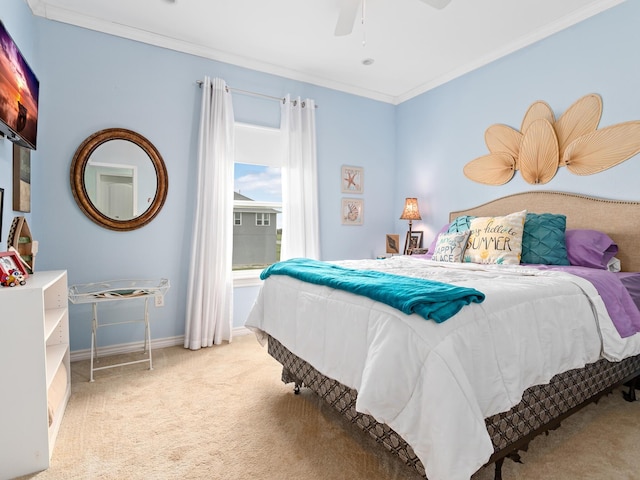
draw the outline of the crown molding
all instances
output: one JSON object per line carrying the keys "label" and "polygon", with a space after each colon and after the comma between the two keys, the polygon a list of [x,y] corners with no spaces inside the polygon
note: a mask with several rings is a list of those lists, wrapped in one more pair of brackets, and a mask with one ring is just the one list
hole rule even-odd
{"label": "crown molding", "polygon": [[400,104],[503,57],[622,3],[627,0],[601,0],[581,9],[558,21],[551,23],[500,48],[483,57],[462,66],[427,82],[422,83],[400,95],[392,95],[368,89],[264,62],[251,58],[232,54],[197,44],[139,29],[130,26],[76,13],[69,10],[47,4],[47,0],[26,0],[34,15],[107,34],[217,61],[330,89],[395,105]]}

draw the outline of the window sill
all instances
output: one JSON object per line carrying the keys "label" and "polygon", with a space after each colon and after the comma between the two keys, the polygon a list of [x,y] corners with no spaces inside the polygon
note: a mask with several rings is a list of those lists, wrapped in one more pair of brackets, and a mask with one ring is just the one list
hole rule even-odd
{"label": "window sill", "polygon": [[262,269],[257,269],[253,270],[240,270],[232,272],[233,280],[233,286],[236,287],[259,286],[264,282],[260,278],[260,274],[262,271]]}

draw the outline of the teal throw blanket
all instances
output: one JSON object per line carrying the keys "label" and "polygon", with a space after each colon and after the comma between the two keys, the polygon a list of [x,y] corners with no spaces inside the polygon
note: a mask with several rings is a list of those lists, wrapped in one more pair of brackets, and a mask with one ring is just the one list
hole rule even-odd
{"label": "teal throw blanket", "polygon": [[409,277],[370,270],[360,270],[347,268],[334,264],[303,258],[296,258],[273,264],[262,271],[260,278],[264,280],[271,275],[286,275],[310,283],[327,286],[367,297],[393,307],[408,315],[415,313],[425,318],[441,323],[453,316],[464,306],[472,302],[481,303],[485,298],[484,294],[474,289],[419,278]]}

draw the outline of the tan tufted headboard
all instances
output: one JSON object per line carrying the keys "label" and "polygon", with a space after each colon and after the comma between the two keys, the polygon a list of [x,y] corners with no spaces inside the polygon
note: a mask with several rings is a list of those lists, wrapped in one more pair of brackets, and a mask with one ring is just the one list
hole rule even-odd
{"label": "tan tufted headboard", "polygon": [[611,200],[570,193],[549,191],[535,191],[519,193],[507,196],[461,211],[451,212],[449,216],[451,220],[460,215],[490,216],[503,215],[522,210],[535,213],[547,213],[564,214],[567,218],[567,229],[589,229],[598,230],[606,233],[619,245],[619,253],[615,256],[621,260],[622,271],[640,271],[640,202]]}

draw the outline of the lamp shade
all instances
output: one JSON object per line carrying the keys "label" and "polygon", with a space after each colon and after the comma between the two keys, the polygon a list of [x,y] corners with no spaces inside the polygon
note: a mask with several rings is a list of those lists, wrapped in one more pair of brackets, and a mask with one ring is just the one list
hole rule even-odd
{"label": "lamp shade", "polygon": [[406,198],[405,203],[404,209],[400,218],[400,219],[405,220],[421,220],[421,217],[419,211],[418,205],[417,198]]}

